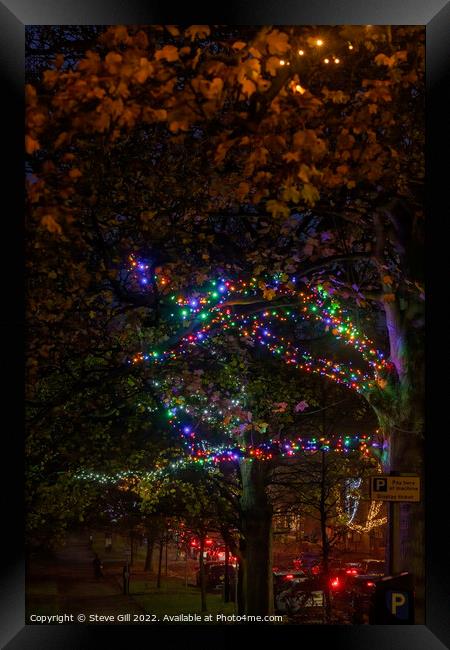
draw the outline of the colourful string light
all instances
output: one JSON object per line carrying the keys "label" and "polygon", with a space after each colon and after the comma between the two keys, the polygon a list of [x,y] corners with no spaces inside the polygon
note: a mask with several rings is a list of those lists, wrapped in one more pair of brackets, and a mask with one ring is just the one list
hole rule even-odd
{"label": "colourful string light", "polygon": [[[208,341],[213,330],[234,331],[243,339],[253,345],[260,344],[286,363],[303,371],[321,374],[358,392],[371,388],[382,370],[389,370],[390,365],[371,340],[356,328],[343,308],[322,286],[307,286],[303,291],[295,287],[296,279],[277,274],[265,283],[252,278],[245,280],[213,279],[208,285],[185,296],[174,294],[164,299],[172,319],[181,320],[188,330],[172,346],[134,355],[129,363],[148,361],[159,363],[188,354],[191,347]],[[244,459],[255,459],[269,461],[275,458],[290,458],[319,451],[331,451],[346,454],[357,449],[363,456],[370,456],[371,447],[380,446],[367,435],[336,435],[325,439],[315,436],[276,440],[272,439],[256,444],[237,444],[230,428],[221,430],[229,439],[228,443],[217,446],[197,437],[186,422],[181,421],[177,413],[183,408],[169,404],[167,413],[170,425],[178,429],[188,456],[167,466],[172,470],[193,463],[213,466],[225,462],[240,462]],[[358,352],[368,367],[365,372],[350,363],[345,364],[324,358],[313,358],[309,352],[302,350],[286,337],[275,334],[271,329],[273,322],[280,324],[299,320],[320,322],[334,337]],[[141,285],[149,285],[153,281],[161,284],[161,277],[150,278],[150,263],[130,254],[128,271],[132,273],[135,281]],[[263,309],[261,315],[233,313],[231,307],[236,305],[243,306],[264,301],[271,302],[273,306]],[[273,301],[274,297],[289,299],[293,304],[280,306]],[[117,473],[115,480],[123,480],[132,473]],[[165,470],[159,469],[145,475],[154,478]],[[102,476],[91,472],[82,476],[98,477]],[[231,423],[236,427],[240,419]],[[207,417],[208,425],[212,418]]]}
{"label": "colourful string light", "polygon": [[[254,278],[247,281],[239,280],[232,281],[224,279],[214,280],[200,290],[193,290],[189,296],[170,296],[167,301],[171,318],[181,319],[188,331],[171,348],[137,354],[130,361],[134,363],[151,360],[175,359],[187,353],[190,347],[207,342],[213,330],[234,331],[249,344],[265,346],[270,352],[302,371],[321,374],[358,392],[363,392],[373,387],[382,370],[391,370],[391,364],[385,360],[382,352],[376,349],[372,341],[355,327],[350,317],[333,297],[321,287],[308,286],[303,292],[295,288],[295,278],[284,280],[278,273],[272,280],[265,283],[259,282]],[[274,320],[279,324],[287,321],[298,322],[299,320],[320,322],[337,339],[353,348],[368,367],[364,372],[351,363],[336,362],[322,357],[315,358],[308,352],[299,348],[288,338],[274,334],[271,328]],[[280,307],[272,301],[273,307],[269,308],[259,317],[255,315],[234,313],[231,308],[235,305],[243,306],[259,300],[263,302],[268,291],[271,297],[286,298],[294,302],[290,308]],[[148,268],[147,264],[130,255],[133,268],[142,269]]]}

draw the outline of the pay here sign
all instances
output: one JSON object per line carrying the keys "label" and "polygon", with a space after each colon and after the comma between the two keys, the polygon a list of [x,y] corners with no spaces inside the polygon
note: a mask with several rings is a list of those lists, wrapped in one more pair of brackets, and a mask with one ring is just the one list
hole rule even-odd
{"label": "pay here sign", "polygon": [[416,476],[388,476],[379,475],[370,477],[370,489],[371,499],[376,500],[406,502],[416,502],[420,501],[420,477]]}

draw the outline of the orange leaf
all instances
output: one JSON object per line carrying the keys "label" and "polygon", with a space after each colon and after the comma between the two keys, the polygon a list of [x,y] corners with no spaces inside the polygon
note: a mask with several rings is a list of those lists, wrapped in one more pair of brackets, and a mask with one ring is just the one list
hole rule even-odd
{"label": "orange leaf", "polygon": [[237,198],[241,200],[242,200],[248,195],[250,187],[248,183],[246,182],[240,182],[236,194]]}
{"label": "orange leaf", "polygon": [[275,76],[277,73],[280,67],[279,58],[277,57],[269,57],[269,58],[266,62],[265,66],[267,71],[269,72],[271,76]]}
{"label": "orange leaf", "polygon": [[173,36],[178,36],[180,33],[179,29],[173,25],[167,25],[165,26],[168,32]]}
{"label": "orange leaf", "polygon": [[169,45],[165,45],[162,49],[155,52],[155,60],[159,60],[163,59],[171,62],[175,61],[179,59],[179,55],[178,50],[175,46]]}
{"label": "orange leaf", "polygon": [[262,57],[262,53],[256,48],[255,47],[251,47],[249,50],[249,53],[254,57],[258,59],[259,59]]}
{"label": "orange leaf", "polygon": [[39,144],[38,140],[34,139],[31,136],[27,135],[25,137],[25,148],[27,153],[31,155],[32,154],[40,148],[40,144]]}
{"label": "orange leaf", "polygon": [[153,115],[157,120],[162,121],[166,119],[167,117],[167,111],[164,109],[157,109],[153,111]]}
{"label": "orange leaf", "polygon": [[68,137],[68,133],[67,132],[63,132],[59,134],[54,144],[55,148],[57,148],[67,141]]}
{"label": "orange leaf", "polygon": [[49,214],[42,217],[41,222],[42,225],[47,228],[49,232],[58,234],[62,234],[62,230],[61,226],[57,223],[52,215]]}
{"label": "orange leaf", "polygon": [[286,52],[289,48],[289,43],[287,34],[276,29],[267,34],[267,41],[269,53],[274,54],[282,54]]}
{"label": "orange leaf", "polygon": [[222,91],[223,87],[223,81],[220,77],[215,77],[211,83],[207,81],[203,84],[201,89],[204,96],[208,99],[214,99],[220,95]]}
{"label": "orange leaf", "polygon": [[309,183],[306,183],[303,187],[301,192],[305,202],[312,206],[319,200],[320,196],[318,191],[316,187]]}
{"label": "orange leaf", "polygon": [[275,297],[276,293],[276,292],[274,289],[270,288],[264,288],[263,292],[263,296],[265,299],[270,301],[271,300]]}
{"label": "orange leaf", "polygon": [[311,175],[311,171],[310,167],[302,163],[300,169],[298,173],[298,177],[305,183],[308,183]]}
{"label": "orange leaf", "polygon": [[197,38],[203,39],[210,34],[210,28],[206,25],[192,25],[185,30],[185,36],[190,37],[191,41],[195,40]]}
{"label": "orange leaf", "polygon": [[110,52],[106,55],[105,60],[106,66],[110,74],[116,74],[119,70],[119,65],[122,61],[122,56],[115,52]]}
{"label": "orange leaf", "polygon": [[144,49],[148,48],[148,38],[146,34],[141,29],[134,37],[134,42],[136,46],[142,49]]}
{"label": "orange leaf", "polygon": [[25,89],[26,99],[27,103],[33,103],[37,95],[36,90],[31,84],[26,84]]}
{"label": "orange leaf", "polygon": [[240,50],[246,47],[246,43],[241,41],[237,41],[232,45],[233,49]]}
{"label": "orange leaf", "polygon": [[296,186],[291,185],[287,185],[283,190],[282,199],[288,202],[291,201],[295,203],[298,203],[300,198],[300,193]]}
{"label": "orange leaf", "polygon": [[283,160],[287,161],[285,162],[299,161],[300,153],[301,152],[297,151],[295,152],[288,152],[282,156]]}
{"label": "orange leaf", "polygon": [[189,125],[187,121],[187,120],[175,120],[171,122],[170,121],[169,128],[171,132],[176,133],[181,130],[182,131],[188,131],[189,129]]}
{"label": "orange leaf", "polygon": [[386,55],[381,53],[376,56],[374,60],[377,65],[385,65],[389,67],[393,67],[396,63],[395,56],[389,57]]}
{"label": "orange leaf", "polygon": [[245,95],[246,93],[247,97],[249,97],[256,91],[256,87],[255,83],[248,79],[244,79],[241,83],[242,90]]}
{"label": "orange leaf", "polygon": [[266,204],[266,208],[269,213],[271,213],[272,217],[276,217],[278,216],[285,217],[289,217],[290,213],[289,209],[284,203],[274,200],[269,200]]}
{"label": "orange leaf", "polygon": [[128,44],[130,41],[130,37],[128,33],[126,25],[117,25],[112,28],[112,34],[114,38],[114,43],[123,43]]}
{"label": "orange leaf", "polygon": [[134,76],[137,81],[143,84],[147,79],[153,72],[153,67],[149,61],[146,57],[141,57],[139,61],[139,68],[137,72],[136,72]]}
{"label": "orange leaf", "polygon": [[398,62],[402,61],[406,61],[408,55],[406,50],[400,50],[402,51],[397,51],[394,56]]}

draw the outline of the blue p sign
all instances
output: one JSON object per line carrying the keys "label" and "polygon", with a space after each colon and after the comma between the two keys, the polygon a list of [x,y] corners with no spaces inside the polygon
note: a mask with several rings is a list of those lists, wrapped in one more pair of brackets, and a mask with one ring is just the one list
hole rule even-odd
{"label": "blue p sign", "polygon": [[386,593],[386,602],[388,609],[392,615],[398,618],[403,620],[408,618],[409,614],[409,596],[408,592],[398,591],[394,591],[388,590]]}

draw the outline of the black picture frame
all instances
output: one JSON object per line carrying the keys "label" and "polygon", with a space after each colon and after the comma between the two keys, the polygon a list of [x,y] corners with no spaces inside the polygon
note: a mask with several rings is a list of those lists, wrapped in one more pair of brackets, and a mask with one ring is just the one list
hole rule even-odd
{"label": "black picture frame", "polygon": [[[21,432],[24,331],[23,269],[24,265],[22,224],[24,185],[23,163],[24,111],[24,33],[26,24],[142,24],[209,22],[228,24],[412,24],[426,25],[427,51],[427,164],[428,266],[434,258],[446,261],[445,240],[439,236],[441,224],[449,217],[443,211],[447,192],[446,133],[448,117],[440,119],[441,108],[448,113],[448,89],[450,85],[450,2],[443,0],[391,0],[385,3],[378,0],[320,0],[302,5],[292,0],[278,4],[270,0],[237,3],[232,0],[202,12],[187,2],[181,9],[164,3],[114,0],[3,0],[0,4],[0,58],[2,101],[7,111],[2,123],[4,134],[2,153],[6,163],[2,177],[12,207],[4,213],[0,232],[3,252],[9,251],[9,263],[4,262],[3,303],[7,312],[0,320],[3,336],[3,367],[7,382],[1,393],[3,401],[3,442],[8,446],[3,460],[10,472],[3,493],[6,497],[2,511],[4,525],[2,534],[8,549],[3,553],[1,646],[12,650],[103,647],[115,642],[129,647],[137,635],[148,641],[155,638],[155,629],[150,627],[67,625],[42,626],[25,625],[23,530],[23,436]],[[288,634],[298,644],[342,648],[414,650],[450,648],[450,590],[448,541],[445,532],[447,459],[450,451],[444,423],[431,427],[431,416],[445,400],[445,394],[435,400],[441,382],[432,376],[429,362],[427,374],[426,504],[427,508],[427,591],[426,626],[273,626],[254,626],[250,633],[263,634],[267,644],[287,642]],[[235,644],[238,631],[235,626],[210,628],[189,626],[165,627],[157,631],[164,634],[166,647],[175,647],[175,637],[180,635],[185,646],[205,647],[207,637]],[[439,349],[439,334],[433,342],[430,335],[433,318],[432,302],[438,302],[438,291],[427,281],[427,359],[444,356],[446,349]],[[13,424],[5,427],[7,413],[13,414]]]}

